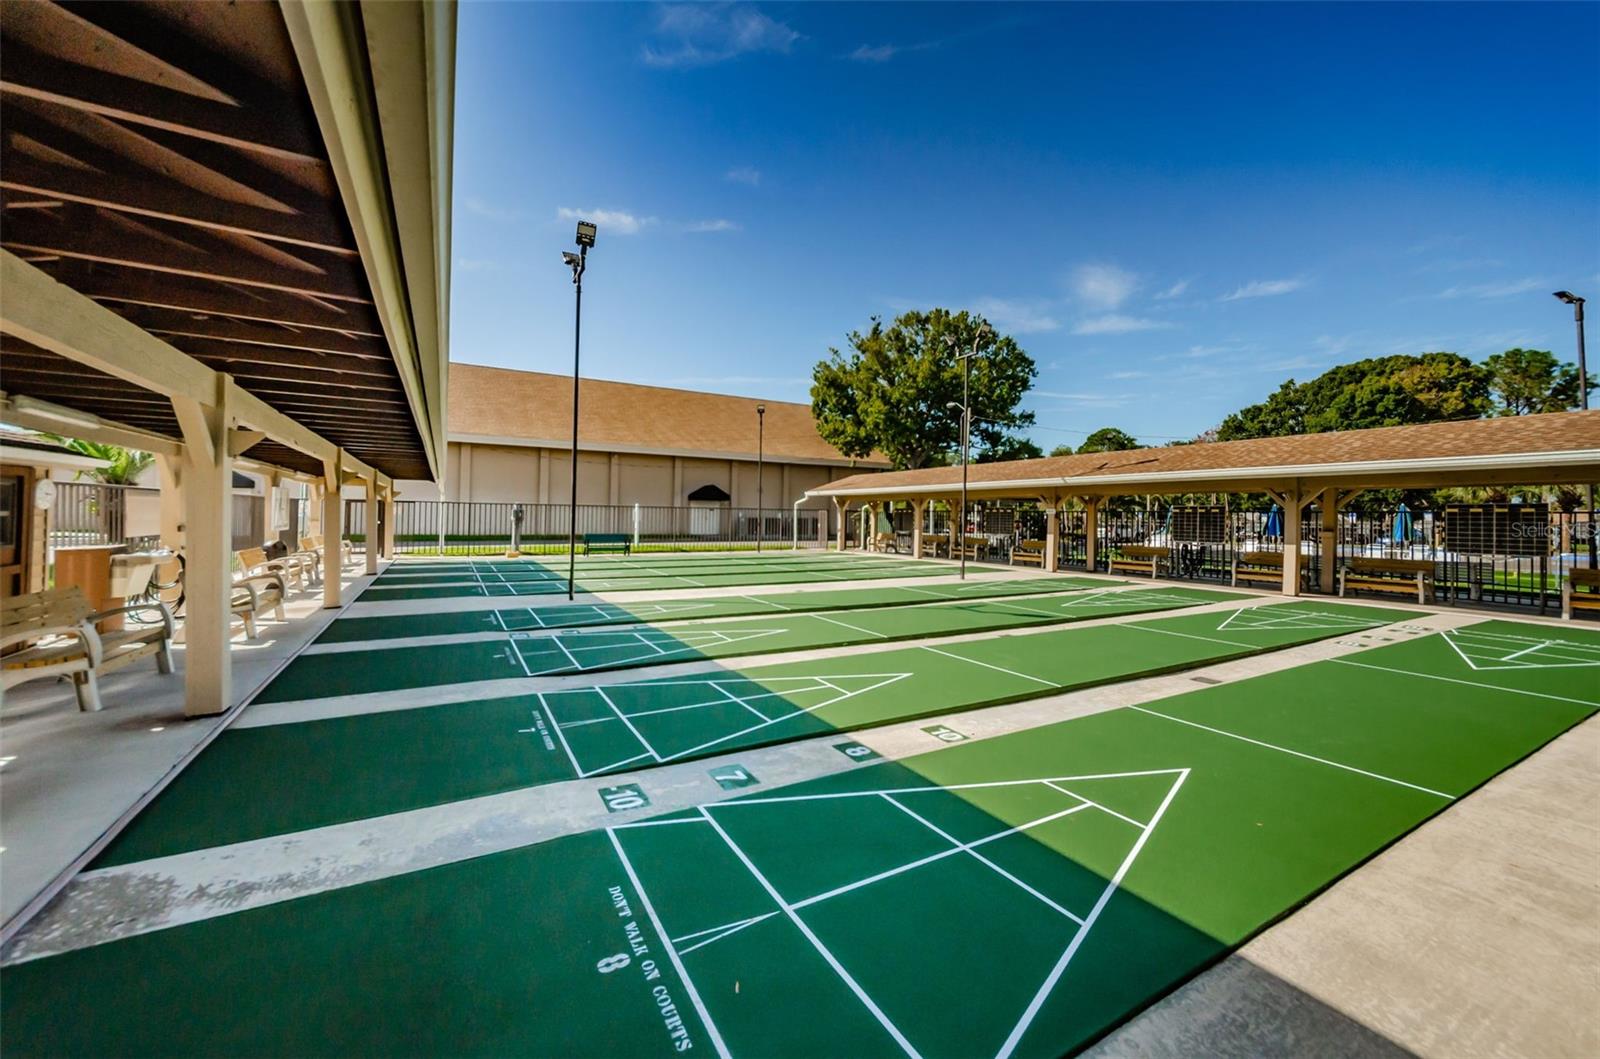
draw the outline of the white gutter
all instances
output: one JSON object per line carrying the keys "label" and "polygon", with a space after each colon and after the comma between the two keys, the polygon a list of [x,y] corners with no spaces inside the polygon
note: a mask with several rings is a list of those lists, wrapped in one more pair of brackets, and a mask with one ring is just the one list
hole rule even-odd
{"label": "white gutter", "polygon": [[[1463,472],[1486,470],[1542,469],[1600,464],[1600,448],[1551,452],[1516,454],[1495,454],[1392,461],[1372,461],[1205,469],[1137,474],[1109,474],[1047,477],[969,483],[969,492],[1077,488],[1105,486],[1134,486],[1143,484],[1272,479],[1306,477],[1323,478],[1343,475]],[[881,486],[831,490],[824,488],[808,491],[806,497],[909,495],[949,493],[958,484],[952,481],[921,485]],[[1150,490],[1133,489],[1129,492],[1144,492]]]}

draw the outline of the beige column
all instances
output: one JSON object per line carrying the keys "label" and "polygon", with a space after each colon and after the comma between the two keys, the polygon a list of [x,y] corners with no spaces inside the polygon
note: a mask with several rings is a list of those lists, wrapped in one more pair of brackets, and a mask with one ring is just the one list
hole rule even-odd
{"label": "beige column", "polygon": [[172,456],[157,454],[155,458],[159,474],[160,530],[162,545],[176,553],[182,552],[184,541],[184,526],[182,480],[182,469],[184,457],[180,455]]}
{"label": "beige column", "polygon": [[780,469],[780,494],[783,498],[781,504],[776,506],[788,507],[797,499],[791,495],[790,469],[788,464],[781,464]]}
{"label": "beige column", "polygon": [[672,506],[676,508],[684,506],[685,502],[683,484],[683,477],[682,458],[674,456],[672,460]]}
{"label": "beige column", "polygon": [[[321,531],[323,542],[322,563],[324,608],[339,608],[342,604],[342,588],[343,560],[342,539],[344,531],[341,482],[342,476],[342,452],[336,450],[332,458],[324,463],[324,479],[319,488],[322,499]],[[463,456],[469,447],[463,446]]]}
{"label": "beige column", "polygon": [[620,455],[616,453],[610,453],[608,461],[608,503],[612,506],[618,506],[620,502],[620,480],[621,476],[620,465]]}
{"label": "beige column", "polygon": [[377,573],[377,558],[378,528],[376,518],[377,512],[378,492],[376,471],[370,471],[364,482],[366,503],[364,521],[364,574],[373,575]]}
{"label": "beige column", "polygon": [[550,504],[551,451],[547,449],[540,449],[538,455],[537,490],[536,498],[539,504]]}
{"label": "beige column", "polygon": [[457,499],[464,501],[473,500],[472,477],[473,454],[475,446],[469,443],[459,445],[458,469],[457,480],[455,486]]}
{"label": "beige column", "polygon": [[1322,593],[1330,595],[1336,591],[1337,537],[1339,502],[1339,489],[1330,486],[1320,493],[1320,545],[1319,588]]}
{"label": "beige column", "polygon": [[1058,569],[1058,558],[1060,535],[1059,503],[1053,500],[1041,501],[1045,509],[1046,529],[1045,543],[1046,545],[1043,566],[1044,572],[1055,573]]}
{"label": "beige column", "polygon": [[172,397],[172,404],[184,436],[185,448],[181,477],[185,528],[185,714],[192,717],[218,714],[229,708],[232,697],[230,651],[232,574],[232,460],[229,449],[231,423],[228,406],[230,379],[221,375],[215,404],[203,405],[188,398]]}
{"label": "beige column", "polygon": [[1086,569],[1090,572],[1094,572],[1097,567],[1098,509],[1101,501],[1099,497],[1083,497],[1085,508],[1084,526],[1086,538]]}
{"label": "beige column", "polygon": [[1301,497],[1297,486],[1284,491],[1282,507],[1284,520],[1283,574],[1282,593],[1288,596],[1298,596],[1300,592],[1301,560]]}
{"label": "beige column", "polygon": [[912,500],[913,517],[912,542],[912,557],[918,559],[923,558],[923,536],[926,510],[928,505],[928,500]]}
{"label": "beige column", "polygon": [[846,549],[846,510],[844,501],[838,497],[833,497],[833,503],[836,516],[837,532],[836,550],[842,552]]}
{"label": "beige column", "polygon": [[382,553],[387,558],[392,560],[395,556],[395,539],[398,510],[394,487],[392,479],[387,489]]}

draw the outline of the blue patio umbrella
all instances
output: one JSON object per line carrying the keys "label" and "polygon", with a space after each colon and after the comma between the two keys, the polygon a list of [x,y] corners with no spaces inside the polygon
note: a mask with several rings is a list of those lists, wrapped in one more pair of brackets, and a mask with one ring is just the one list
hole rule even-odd
{"label": "blue patio umbrella", "polygon": [[1407,505],[1402,502],[1399,506],[1395,514],[1392,531],[1392,540],[1396,543],[1408,543],[1412,539],[1413,527],[1413,517]]}
{"label": "blue patio umbrella", "polygon": [[1283,536],[1283,523],[1281,510],[1277,504],[1273,504],[1269,512],[1261,536],[1268,538],[1274,538]]}

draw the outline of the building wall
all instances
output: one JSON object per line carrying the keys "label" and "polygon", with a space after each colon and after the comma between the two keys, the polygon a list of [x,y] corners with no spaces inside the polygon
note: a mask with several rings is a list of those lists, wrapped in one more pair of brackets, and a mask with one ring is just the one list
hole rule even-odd
{"label": "building wall", "polygon": [[[757,502],[757,466],[754,460],[709,459],[634,453],[579,452],[579,503],[603,505],[687,506],[687,494],[710,484],[730,494],[732,507],[754,507]],[[568,450],[449,442],[446,463],[446,500],[547,503],[564,504],[568,499],[570,462]],[[852,468],[767,461],[764,467],[762,500],[768,509],[789,507],[808,490],[857,472]],[[430,482],[397,481],[398,496],[404,500],[438,500],[438,486]]]}

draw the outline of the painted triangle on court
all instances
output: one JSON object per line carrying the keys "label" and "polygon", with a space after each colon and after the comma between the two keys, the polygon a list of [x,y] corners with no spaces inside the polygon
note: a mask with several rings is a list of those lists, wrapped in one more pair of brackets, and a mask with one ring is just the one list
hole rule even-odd
{"label": "painted triangle on court", "polygon": [[1460,629],[1447,630],[1440,635],[1462,661],[1475,671],[1600,667],[1600,646],[1562,638],[1558,635],[1547,637],[1505,634],[1474,630],[1471,626]]}

